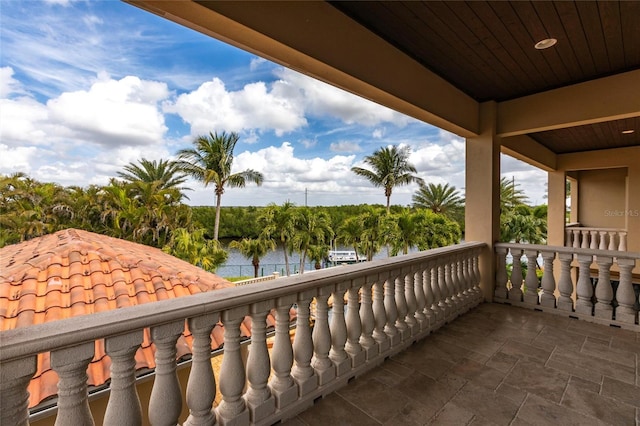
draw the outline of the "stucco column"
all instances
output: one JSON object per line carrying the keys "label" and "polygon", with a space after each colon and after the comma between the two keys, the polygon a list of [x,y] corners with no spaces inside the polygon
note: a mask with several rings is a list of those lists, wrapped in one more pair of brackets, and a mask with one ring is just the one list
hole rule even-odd
{"label": "stucco column", "polygon": [[[627,247],[627,251],[636,252],[640,252],[640,196],[637,195],[640,193],[640,164],[637,162],[628,165],[628,170],[626,192],[626,211]],[[634,270],[635,273],[640,273],[640,264]]]}
{"label": "stucco column", "polygon": [[496,103],[492,101],[481,104],[480,111],[480,136],[466,139],[466,168],[465,177],[466,183],[465,192],[466,196],[465,211],[465,240],[484,242],[488,247],[483,250],[479,258],[479,268],[481,276],[481,287],[485,301],[491,301],[493,296],[493,290],[495,283],[495,268],[494,243],[499,240],[499,223],[500,219],[499,204],[500,193],[499,189],[500,167],[500,138],[496,136]]}
{"label": "stucco column", "polygon": [[554,246],[564,246],[565,232],[565,212],[566,208],[565,187],[566,180],[564,171],[550,171],[548,174],[548,205],[547,224],[548,228],[547,237],[547,244]]}

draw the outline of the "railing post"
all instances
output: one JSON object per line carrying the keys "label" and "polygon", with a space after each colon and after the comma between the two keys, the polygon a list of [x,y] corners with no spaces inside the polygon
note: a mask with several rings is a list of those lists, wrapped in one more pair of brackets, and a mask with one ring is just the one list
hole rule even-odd
{"label": "railing post", "polygon": [[554,294],[555,292],[556,286],[553,269],[553,262],[555,258],[555,251],[541,251],[543,259],[544,265],[541,287],[542,287],[542,292],[540,300],[540,304],[543,306],[554,308],[556,307],[556,299]]}
{"label": "railing post", "polygon": [[219,314],[213,313],[188,319],[188,326],[193,336],[192,362],[186,390],[186,400],[190,413],[183,426],[206,426],[215,424],[215,414],[212,408],[216,393],[215,378],[211,363],[211,331],[219,320]]}
{"label": "railing post", "polygon": [[523,293],[522,290],[523,278],[522,263],[521,265],[522,249],[510,249],[513,258],[511,280],[511,284],[512,288],[509,292],[509,299],[518,302],[522,302]]}
{"label": "railing post", "polygon": [[449,292],[446,283],[446,265],[443,260],[440,260],[437,265],[437,284],[440,291],[440,299],[438,304],[444,313],[444,321],[447,322],[450,320],[452,311],[449,295]]}
{"label": "railing post", "polygon": [[581,243],[580,239],[581,231],[578,229],[574,229],[573,231],[572,229],[573,237],[573,248],[579,248],[581,247]]}
{"label": "railing post", "polygon": [[329,356],[336,368],[336,374],[338,377],[346,373],[351,368],[351,363],[345,350],[345,346],[347,339],[347,333],[344,310],[344,295],[350,284],[347,280],[337,284],[334,292],[332,296],[333,301],[332,308],[332,317],[330,327],[332,344]]}
{"label": "railing post", "polygon": [[398,316],[395,298],[395,283],[396,277],[399,273],[399,271],[391,271],[385,282],[384,293],[384,303],[387,321],[385,325],[384,331],[390,339],[390,347],[394,349],[401,340],[401,337],[395,325]]}
{"label": "railing post", "polygon": [[409,336],[415,336],[419,331],[418,321],[416,319],[416,315],[417,303],[415,289],[414,272],[412,266],[407,267],[403,268],[403,274],[405,278],[404,282],[405,296],[407,311],[405,318],[405,322],[409,330]]}
{"label": "railing post", "polygon": [[335,378],[336,374],[335,367],[329,358],[329,354],[331,347],[331,336],[328,319],[328,298],[333,290],[332,286],[318,288],[318,294],[316,298],[316,314],[312,337],[314,348],[314,355],[312,361],[312,365],[318,376],[318,384],[321,386],[326,384]]}
{"label": "railing post", "polygon": [[365,353],[367,361],[373,358],[378,354],[377,344],[373,337],[373,333],[375,328],[375,320],[373,308],[373,285],[376,281],[377,277],[376,275],[368,275],[362,288],[361,295],[360,316],[362,323],[362,333],[360,337],[359,342]]}
{"label": "railing post", "polygon": [[155,356],[156,366],[154,381],[149,403],[149,419],[151,424],[172,426],[177,424],[182,407],[182,394],[176,371],[176,341],[183,333],[185,324],[184,320],[158,326],[151,328],[151,336],[156,348]]}
{"label": "railing post", "polygon": [[455,256],[449,256],[446,264],[445,275],[445,283],[448,289],[449,297],[452,309],[452,319],[456,318],[460,314],[461,306],[461,300],[458,293],[457,284],[457,274]]}
{"label": "railing post", "polygon": [[627,251],[627,232],[625,231],[619,231],[619,241],[618,250],[621,251]]}
{"label": "railing post", "polygon": [[595,317],[607,319],[613,319],[613,308],[612,304],[613,296],[613,291],[610,279],[610,271],[613,261],[612,257],[604,256],[597,256],[596,261],[598,268],[598,279],[595,291],[596,301],[594,312]]}
{"label": "railing post", "polygon": [[507,299],[509,294],[507,287],[507,282],[508,280],[506,266],[506,258],[507,250],[506,248],[498,247],[496,250],[497,265],[496,270],[496,286],[494,292],[494,297],[501,299]]}
{"label": "railing post", "polygon": [[37,368],[37,356],[34,355],[27,358],[18,359],[4,362],[0,365],[0,408],[0,424],[7,425],[25,426],[29,424],[29,393],[27,390],[29,383]]}
{"label": "railing post", "polygon": [[359,295],[359,290],[364,283],[364,276],[351,281],[351,286],[347,291],[347,299],[348,299],[346,319],[347,333],[347,339],[345,349],[351,361],[351,368],[354,368],[364,363],[366,359],[365,355],[359,341],[362,334],[362,325],[360,316]]}
{"label": "railing post", "polygon": [[[596,230],[592,230],[590,233],[591,237],[591,240],[589,248],[593,249],[597,249],[598,247],[598,240],[597,242],[598,233]],[[601,238],[601,242],[602,244],[602,240]]]}
{"label": "railing post", "polygon": [[291,370],[293,363],[293,350],[289,331],[290,321],[290,311],[291,307],[297,300],[297,294],[293,294],[281,297],[276,300],[276,315],[275,334],[272,361],[273,375],[269,384],[272,394],[275,398],[275,404],[278,409],[283,409],[295,401],[298,396],[298,390],[291,375]]}
{"label": "railing post", "polygon": [[481,280],[482,278],[480,273],[479,262],[479,257],[481,253],[481,249],[474,249],[473,260],[471,266],[472,267],[471,274],[473,276],[474,284],[473,288],[476,294],[477,303],[475,304],[482,303],[484,299],[484,295],[482,290],[480,287]]}
{"label": "railing post", "polygon": [[617,232],[615,231],[610,231],[608,232],[609,236],[609,241],[608,250],[612,250],[613,251],[617,250],[618,246],[616,243],[616,238]]}
{"label": "railing post", "polygon": [[55,424],[56,426],[71,425],[82,425],[93,426],[94,422],[88,403],[87,380],[87,368],[94,355],[95,342],[89,342],[51,352],[51,367],[59,375],[58,390],[57,414]]}
{"label": "railing post", "polygon": [[465,275],[465,267],[466,259],[465,254],[461,254],[456,257],[457,283],[460,296],[462,303],[462,312],[465,313],[471,308],[472,303],[468,288],[468,281]]}
{"label": "railing post", "polygon": [[593,260],[592,255],[577,254],[579,266],[579,270],[577,286],[577,291],[576,312],[589,315],[593,315],[593,304],[592,300],[593,294],[593,287],[590,276],[590,266]]}
{"label": "railing post", "polygon": [[571,297],[574,289],[571,274],[571,263],[573,259],[573,253],[566,253],[562,252],[557,254],[560,262],[561,271],[558,286],[558,290],[560,294],[557,304],[558,309],[565,311],[572,312],[573,310],[573,301]]}
{"label": "railing post", "polygon": [[311,301],[315,295],[315,290],[298,293],[296,328],[293,346],[295,364],[292,369],[292,377],[297,384],[299,389],[299,397],[303,397],[317,388],[318,383],[318,379],[311,365],[313,353],[313,345],[310,322],[310,305]]}
{"label": "railing post", "polygon": [[565,242],[564,246],[567,247],[571,247],[573,243],[573,237],[572,239],[573,234],[571,229],[569,228],[565,228]]}
{"label": "railing post", "polygon": [[111,337],[105,339],[105,351],[111,359],[110,376],[111,380],[109,398],[104,418],[104,425],[111,426],[133,426],[142,424],[142,409],[135,384],[136,378],[136,366],[135,355],[143,340],[143,330],[137,330],[132,333]]}
{"label": "railing post", "polygon": [[408,311],[407,306],[407,302],[405,292],[406,268],[402,268],[397,274],[395,280],[395,298],[397,310],[396,328],[400,334],[401,342],[410,338],[410,330],[406,321],[406,316]]}
{"label": "railing post", "polygon": [[635,308],[636,298],[632,283],[632,271],[636,263],[636,259],[624,258],[617,258],[617,262],[620,272],[620,279],[616,295],[616,299],[618,303],[615,314],[617,320],[629,324],[635,324],[638,313]]}
{"label": "railing post", "polygon": [[380,273],[373,286],[373,310],[375,326],[372,336],[379,348],[379,353],[385,353],[390,347],[390,340],[384,330],[388,320],[386,314],[384,302],[385,296],[385,283],[388,277],[388,273]]}
{"label": "railing post", "polygon": [[524,302],[529,304],[538,305],[539,301],[538,292],[538,279],[536,274],[537,264],[537,258],[538,254],[537,250],[525,250],[525,254],[527,257],[527,271],[525,281],[526,291],[524,294]]}
{"label": "railing post", "polygon": [[224,328],[224,350],[223,359],[220,371],[219,387],[222,399],[217,408],[217,420],[222,425],[239,425],[250,424],[250,415],[242,395],[246,380],[245,370],[240,349],[240,342],[241,338],[240,325],[249,311],[248,306],[237,307],[222,312],[222,320]]}
{"label": "railing post", "polygon": [[589,241],[590,231],[588,230],[583,230],[582,233],[582,237],[581,248],[586,249],[590,247]]}
{"label": "railing post", "polygon": [[434,314],[436,321],[436,327],[438,328],[446,322],[444,304],[442,301],[443,297],[441,294],[440,286],[438,282],[439,278],[438,270],[439,270],[437,261],[433,260],[429,262],[430,277],[429,281],[431,288],[431,292],[433,296],[433,301],[432,310]]}
{"label": "railing post", "polygon": [[[251,304],[250,308],[251,322],[251,342],[249,346],[249,352],[247,360],[246,372],[248,384],[248,388],[244,396],[245,402],[250,414],[251,422],[256,423],[271,414],[275,411],[275,400],[268,386],[268,381],[271,370],[269,353],[266,342],[266,318],[273,304],[273,300],[267,300]],[[288,309],[286,313],[288,320]]]}

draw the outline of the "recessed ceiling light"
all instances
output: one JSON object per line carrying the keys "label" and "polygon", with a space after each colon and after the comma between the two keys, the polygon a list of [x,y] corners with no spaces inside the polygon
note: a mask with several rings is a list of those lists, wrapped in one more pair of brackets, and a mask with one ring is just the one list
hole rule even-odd
{"label": "recessed ceiling light", "polygon": [[557,43],[557,39],[553,38],[548,38],[539,41],[534,45],[535,49],[542,50],[549,48],[553,46]]}
{"label": "recessed ceiling light", "polygon": [[630,130],[625,130],[620,133],[624,134],[632,134],[636,131],[632,129],[628,129]]}

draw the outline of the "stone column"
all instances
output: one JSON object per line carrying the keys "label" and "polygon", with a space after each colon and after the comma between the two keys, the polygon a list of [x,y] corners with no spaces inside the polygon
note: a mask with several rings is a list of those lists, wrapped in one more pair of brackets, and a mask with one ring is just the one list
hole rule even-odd
{"label": "stone column", "polygon": [[272,364],[273,374],[269,386],[275,398],[277,408],[282,409],[288,406],[296,400],[298,396],[298,390],[291,375],[291,370],[293,363],[293,350],[289,333],[290,317],[290,309],[293,303],[297,302],[297,294],[284,296],[277,299],[276,318],[276,326],[274,344],[272,356]]}
{"label": "stone column", "polygon": [[87,368],[94,355],[95,342],[85,343],[51,352],[51,367],[59,375],[58,390],[57,413],[55,426],[70,425],[85,425],[90,426],[94,425],[93,417],[89,408],[87,386]]}
{"label": "stone column", "polygon": [[296,322],[296,329],[293,346],[295,364],[292,369],[292,377],[298,386],[299,392],[299,397],[303,397],[317,388],[318,384],[318,379],[311,365],[313,353],[313,348],[312,333],[310,323],[310,304],[312,299],[315,295],[315,290],[310,290],[298,294],[298,306]]}
{"label": "stone column", "polygon": [[[266,319],[271,307],[273,306],[273,299],[255,303],[250,306],[251,322],[251,340],[247,362],[246,372],[248,384],[248,388],[244,396],[246,405],[249,410],[251,422],[256,423],[275,412],[275,400],[268,386],[268,381],[271,370],[270,359],[266,341]],[[288,329],[288,319],[289,313],[287,308],[286,316]]]}
{"label": "stone column", "polygon": [[318,377],[318,385],[322,386],[328,383],[334,379],[336,375],[335,367],[329,358],[329,354],[331,347],[331,336],[328,319],[328,298],[333,290],[332,286],[318,288],[318,294],[316,298],[316,309],[315,324],[313,330],[312,336],[314,348],[314,355],[312,359],[312,365],[315,370]]}
{"label": "stone column", "polygon": [[135,355],[143,341],[143,330],[137,330],[132,333],[111,337],[105,339],[105,350],[111,359],[110,375],[111,379],[109,399],[104,418],[104,426],[134,426],[142,424],[142,410],[135,383],[136,379],[136,366]]}
{"label": "stone column", "polygon": [[37,356],[29,356],[31,357],[2,362],[0,366],[0,408],[0,424],[5,425],[25,426],[29,424],[29,412],[28,408],[29,396],[27,389],[29,383],[37,368]]}

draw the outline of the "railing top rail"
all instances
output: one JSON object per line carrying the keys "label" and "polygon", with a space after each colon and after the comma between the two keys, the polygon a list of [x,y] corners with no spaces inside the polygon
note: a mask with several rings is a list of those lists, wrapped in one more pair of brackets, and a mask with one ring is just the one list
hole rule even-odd
{"label": "railing top rail", "polygon": [[565,226],[565,228],[576,230],[596,231],[617,232],[627,232],[627,229],[623,228],[615,228],[593,227],[588,227],[577,225],[570,224]]}
{"label": "railing top rail", "polygon": [[440,257],[486,247],[486,244],[478,242],[467,242],[461,244],[433,249],[416,253],[367,262],[347,267],[330,268],[311,274],[305,274],[244,286],[235,287],[162,301],[77,317],[0,332],[0,361],[7,361],[80,344],[80,343],[128,333],[132,331],[210,313],[246,306],[259,301],[270,300],[296,293],[369,276],[391,270],[396,270],[415,263],[438,259]]}
{"label": "railing top rail", "polygon": [[554,251],[560,253],[564,253],[585,254],[599,256],[608,256],[616,258],[640,259],[640,252],[633,252],[605,250],[559,246],[540,245],[530,244],[506,243],[497,243],[493,246],[496,248],[509,248],[525,250],[550,251]]}

